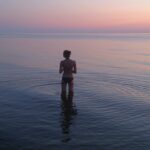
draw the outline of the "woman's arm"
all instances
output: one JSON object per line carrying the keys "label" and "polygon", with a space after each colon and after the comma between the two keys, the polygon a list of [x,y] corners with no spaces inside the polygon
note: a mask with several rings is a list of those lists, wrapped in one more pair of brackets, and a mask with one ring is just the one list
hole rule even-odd
{"label": "woman's arm", "polygon": [[73,73],[75,73],[76,75],[77,71],[76,62],[74,62],[74,68]]}
{"label": "woman's arm", "polygon": [[63,72],[63,68],[62,61],[60,63],[59,69],[59,73],[62,73]]}

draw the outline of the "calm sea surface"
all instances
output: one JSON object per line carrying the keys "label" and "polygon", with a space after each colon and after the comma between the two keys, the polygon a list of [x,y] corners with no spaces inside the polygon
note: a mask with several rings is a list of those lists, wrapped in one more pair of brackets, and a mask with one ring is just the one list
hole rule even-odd
{"label": "calm sea surface", "polygon": [[[150,34],[21,34],[11,35],[1,34],[0,37],[0,150],[68,150],[72,149],[79,150],[150,150]],[[73,102],[68,109],[61,100],[60,95],[61,92],[60,87],[61,76],[58,73],[59,62],[63,59],[62,55],[63,49],[69,49],[73,52],[71,58],[77,61],[78,73],[75,77],[75,84]]]}

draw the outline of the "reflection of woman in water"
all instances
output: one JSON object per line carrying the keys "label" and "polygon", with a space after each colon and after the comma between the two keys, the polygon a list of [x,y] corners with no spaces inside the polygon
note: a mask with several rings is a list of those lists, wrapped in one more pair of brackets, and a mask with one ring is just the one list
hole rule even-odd
{"label": "reflection of woman in water", "polygon": [[71,130],[70,132],[70,127],[72,124],[74,119],[77,114],[77,111],[75,106],[72,101],[72,97],[68,97],[68,100],[67,100],[63,98],[62,97],[61,110],[61,125],[63,137],[62,138],[62,142],[69,142],[71,139],[72,138],[70,134]]}
{"label": "reflection of woman in water", "polygon": [[66,90],[68,84],[69,95],[73,96],[73,73],[76,73],[77,71],[76,67],[76,63],[75,61],[70,59],[71,51],[67,50],[64,50],[63,55],[65,59],[66,60],[62,60],[60,63],[59,73],[63,73],[62,78],[61,87],[62,85],[62,96],[65,96],[66,94]]}

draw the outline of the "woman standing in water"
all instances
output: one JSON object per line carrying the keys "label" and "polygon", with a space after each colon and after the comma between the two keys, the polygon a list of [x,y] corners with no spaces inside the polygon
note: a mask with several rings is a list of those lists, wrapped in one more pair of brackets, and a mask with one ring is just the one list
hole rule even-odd
{"label": "woman standing in water", "polygon": [[66,96],[66,91],[67,91],[66,89],[68,84],[68,96],[73,96],[73,89],[74,85],[73,80],[73,73],[77,73],[76,63],[75,61],[70,59],[71,51],[67,50],[64,50],[63,54],[63,58],[64,56],[65,60],[63,60],[60,62],[59,73],[63,73],[62,78],[61,84],[62,90],[61,96]]}

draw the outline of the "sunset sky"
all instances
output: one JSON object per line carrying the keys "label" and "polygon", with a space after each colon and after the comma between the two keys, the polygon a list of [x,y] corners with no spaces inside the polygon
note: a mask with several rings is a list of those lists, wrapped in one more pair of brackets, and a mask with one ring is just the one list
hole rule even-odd
{"label": "sunset sky", "polygon": [[150,0],[0,0],[0,33],[19,32],[150,32]]}

